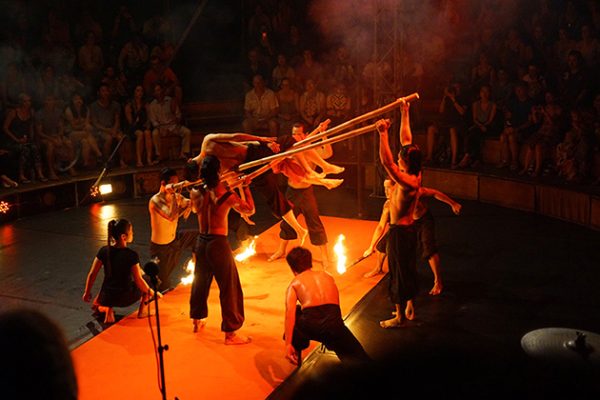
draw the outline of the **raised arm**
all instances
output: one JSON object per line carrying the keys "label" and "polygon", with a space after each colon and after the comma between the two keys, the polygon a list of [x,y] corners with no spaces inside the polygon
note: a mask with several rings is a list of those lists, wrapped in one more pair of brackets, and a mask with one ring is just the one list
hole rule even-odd
{"label": "raised arm", "polygon": [[412,144],[412,132],[410,127],[409,112],[409,102],[403,102],[400,104],[401,114],[401,124],[399,133],[400,137],[400,142],[402,146],[409,145],[407,144]]}
{"label": "raised arm", "polygon": [[392,180],[406,188],[414,189],[414,188],[418,187],[418,177],[402,172],[398,166],[394,161],[389,144],[388,131],[390,124],[389,120],[379,120],[376,125],[380,138],[379,152],[380,160],[385,170]]}

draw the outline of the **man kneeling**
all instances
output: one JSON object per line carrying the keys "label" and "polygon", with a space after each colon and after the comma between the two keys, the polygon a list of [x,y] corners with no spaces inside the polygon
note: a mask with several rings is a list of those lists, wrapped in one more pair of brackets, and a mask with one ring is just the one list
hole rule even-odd
{"label": "man kneeling", "polygon": [[296,247],[288,253],[286,259],[295,277],[288,287],[286,295],[285,333],[286,358],[294,364],[299,363],[298,354],[309,346],[310,340],[318,341],[325,345],[328,349],[334,351],[342,362],[351,361],[365,362],[370,360],[362,346],[350,330],[346,327],[342,318],[339,303],[339,292],[333,277],[325,271],[316,271],[312,269],[312,255],[310,251],[302,247]]}

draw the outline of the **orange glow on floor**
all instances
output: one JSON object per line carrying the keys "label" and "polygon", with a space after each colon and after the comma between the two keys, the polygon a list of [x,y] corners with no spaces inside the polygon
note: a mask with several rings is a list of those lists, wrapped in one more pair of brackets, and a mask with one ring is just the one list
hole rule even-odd
{"label": "orange glow on floor", "polygon": [[[181,285],[165,295],[159,304],[162,342],[170,347],[164,354],[167,397],[172,399],[176,396],[182,399],[264,399],[296,368],[284,358],[283,327],[285,291],[293,276],[284,259],[267,262],[267,258],[277,249],[279,229],[276,225],[259,236],[256,242],[256,254],[247,262],[237,264],[244,292],[246,321],[240,332],[253,337],[252,344],[240,346],[227,346],[223,344],[224,335],[220,330],[221,320],[217,286],[213,284],[209,301],[209,315],[207,325],[197,333],[192,333],[192,323],[188,316],[190,286]],[[158,387],[158,369],[147,319],[137,319],[135,313],[128,316],[73,351],[80,391],[79,400],[103,399],[162,399]],[[344,234],[348,260],[357,260],[368,246],[377,222],[323,217],[330,243],[331,270],[340,289],[341,308],[344,315],[376,284],[381,277],[365,279],[361,276],[374,267],[375,258],[366,259],[340,276],[335,270],[334,243],[339,234]],[[320,268],[320,255],[317,247],[309,246],[315,260],[315,267]],[[307,352],[312,350],[317,344],[313,343]],[[152,326],[156,320],[152,315]]]}

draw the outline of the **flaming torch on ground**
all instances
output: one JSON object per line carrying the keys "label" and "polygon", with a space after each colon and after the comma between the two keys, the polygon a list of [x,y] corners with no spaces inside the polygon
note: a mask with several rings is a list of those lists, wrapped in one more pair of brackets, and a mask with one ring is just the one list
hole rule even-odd
{"label": "flaming torch on ground", "polygon": [[344,244],[345,236],[342,234],[340,234],[334,247],[334,252],[336,256],[337,260],[337,273],[342,274],[346,272],[346,261],[347,263],[346,249]]}
{"label": "flaming torch on ground", "polygon": [[186,264],[185,268],[183,269],[186,271],[187,275],[183,277],[182,277],[180,281],[182,285],[187,285],[185,286],[192,284],[194,277],[195,264],[193,259],[191,257]]}
{"label": "flaming torch on ground", "polygon": [[243,247],[239,253],[235,256],[235,260],[239,262],[243,262],[247,261],[250,257],[256,254],[256,240],[258,236],[254,236],[251,241],[247,245]]}

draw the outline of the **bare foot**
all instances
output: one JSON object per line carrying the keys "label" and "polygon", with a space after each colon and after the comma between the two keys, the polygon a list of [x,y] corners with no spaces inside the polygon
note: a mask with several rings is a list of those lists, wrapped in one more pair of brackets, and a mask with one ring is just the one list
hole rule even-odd
{"label": "bare foot", "polygon": [[383,274],[383,270],[376,268],[368,272],[363,275],[364,278],[369,278],[373,277],[377,275]]}
{"label": "bare foot", "polygon": [[407,319],[411,321],[414,320],[415,316],[414,307],[412,301],[408,301],[405,310],[405,314]]}
{"label": "bare foot", "polygon": [[238,334],[235,332],[227,332],[225,336],[225,345],[241,345],[250,343],[252,340],[252,338],[248,336],[248,337]]}
{"label": "bare foot", "polygon": [[330,190],[338,187],[342,184],[344,180],[342,179],[322,179],[323,186]]}
{"label": "bare foot", "polygon": [[441,282],[435,282],[433,287],[432,288],[429,292],[430,295],[438,295],[442,292],[443,286]]}
{"label": "bare foot", "polygon": [[113,307],[99,306],[98,311],[105,314],[105,316],[104,323],[108,324],[109,323],[114,323],[115,321],[115,317]]}
{"label": "bare foot", "polygon": [[271,262],[284,257],[285,255],[285,253],[279,250],[278,250],[268,258],[268,262]]}
{"label": "bare foot", "polygon": [[193,332],[195,333],[199,331],[197,330],[204,328],[206,325],[206,318],[202,318],[204,319],[194,319],[193,322]]}
{"label": "bare foot", "polygon": [[404,325],[403,321],[400,318],[396,317],[388,320],[380,321],[380,326],[385,329],[390,329],[403,327]]}
{"label": "bare foot", "polygon": [[309,233],[307,229],[302,228],[303,231],[301,237],[300,243],[300,247],[302,247],[304,244],[308,236],[308,232]]}
{"label": "bare foot", "polygon": [[140,161],[139,160],[136,164],[136,167],[144,167],[144,164]]}
{"label": "bare foot", "polygon": [[323,168],[323,173],[326,174],[339,174],[345,171],[345,168],[331,164]]}

